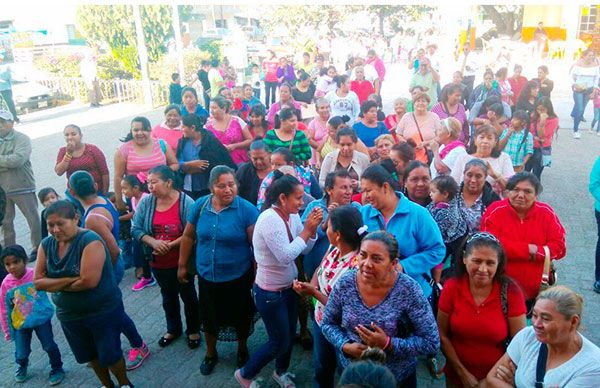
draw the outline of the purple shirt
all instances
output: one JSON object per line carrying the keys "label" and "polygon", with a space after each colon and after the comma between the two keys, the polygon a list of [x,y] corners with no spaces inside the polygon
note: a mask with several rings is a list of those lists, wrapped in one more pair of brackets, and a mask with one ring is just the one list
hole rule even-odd
{"label": "purple shirt", "polygon": [[464,144],[468,144],[469,136],[469,128],[468,121],[465,109],[463,105],[459,103],[456,113],[450,114],[442,102],[439,102],[433,106],[430,111],[438,115],[441,121],[442,120],[449,117],[452,117],[456,119],[460,122],[462,126],[462,130],[458,140],[462,141]]}
{"label": "purple shirt", "polygon": [[277,68],[276,75],[278,79],[282,77],[283,77],[283,82],[281,83],[286,82],[291,85],[289,86],[293,86],[295,85],[296,77],[293,65],[289,64],[284,68],[283,68],[279,66]]}

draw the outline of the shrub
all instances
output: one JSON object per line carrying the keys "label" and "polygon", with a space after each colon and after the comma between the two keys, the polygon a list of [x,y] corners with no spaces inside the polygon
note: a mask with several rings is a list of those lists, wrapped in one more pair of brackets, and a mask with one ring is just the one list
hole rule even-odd
{"label": "shrub", "polygon": [[53,75],[64,77],[80,77],[80,63],[84,56],[80,53],[62,52],[58,52],[58,53],[40,56],[34,59],[34,66],[39,69],[47,72]]}

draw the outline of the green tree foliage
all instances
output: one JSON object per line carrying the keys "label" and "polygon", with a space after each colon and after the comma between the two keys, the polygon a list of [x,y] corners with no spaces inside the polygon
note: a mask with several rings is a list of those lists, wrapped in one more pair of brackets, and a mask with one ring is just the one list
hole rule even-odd
{"label": "green tree foliage", "polygon": [[489,17],[495,25],[498,33],[508,35],[512,37],[515,33],[520,31],[522,27],[523,19],[524,6],[520,5],[480,5],[481,9],[483,12],[484,16]]}
{"label": "green tree foliage", "polygon": [[[134,21],[132,7],[127,5],[80,5],[77,10],[77,21],[83,35],[91,43],[97,47],[108,45],[113,56],[122,63],[126,71],[139,78],[140,74]],[[172,23],[172,7],[168,5],[145,5],[140,7],[144,36],[148,52],[149,62],[156,62],[166,51],[165,42],[173,36]],[[191,7],[183,5],[180,9],[180,18],[183,22],[188,19]]]}
{"label": "green tree foliage", "polygon": [[377,19],[378,25],[378,31],[381,36],[386,36],[386,24],[389,29],[388,32],[395,33],[399,31],[404,22],[420,20],[419,19],[424,15],[432,11],[434,7],[418,5],[372,5],[367,7],[367,9],[371,15]]}
{"label": "green tree foliage", "polygon": [[323,26],[326,28],[326,32],[333,35],[336,24],[344,21],[349,13],[353,11],[356,7],[338,5],[334,6],[322,5],[287,5],[285,6],[275,6],[269,7],[261,22],[266,26],[268,30],[273,31],[277,28],[283,27],[288,31],[290,36],[297,37],[303,28],[314,30],[318,29]]}

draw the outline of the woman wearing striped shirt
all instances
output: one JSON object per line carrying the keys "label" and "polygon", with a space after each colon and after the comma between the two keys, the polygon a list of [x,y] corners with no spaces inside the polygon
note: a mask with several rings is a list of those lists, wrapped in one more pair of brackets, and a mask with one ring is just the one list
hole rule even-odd
{"label": "woman wearing striped shirt", "polygon": [[[121,140],[124,144],[120,146],[115,154],[114,161],[114,189],[115,193],[121,193],[121,181],[124,176],[131,175],[135,176],[141,172],[147,174],[153,168],[160,165],[169,165],[174,171],[179,168],[174,152],[168,144],[161,140],[152,138],[150,121],[145,117],[136,117],[132,120],[130,131],[125,138]],[[117,208],[122,211],[125,207],[122,195],[115,195]]]}
{"label": "woman wearing striped shirt", "polygon": [[295,109],[285,108],[278,113],[278,127],[276,124],[276,129],[271,130],[266,133],[264,141],[271,152],[278,148],[288,148],[292,152],[297,163],[304,164],[311,158],[312,150],[305,133],[297,129],[298,119]]}

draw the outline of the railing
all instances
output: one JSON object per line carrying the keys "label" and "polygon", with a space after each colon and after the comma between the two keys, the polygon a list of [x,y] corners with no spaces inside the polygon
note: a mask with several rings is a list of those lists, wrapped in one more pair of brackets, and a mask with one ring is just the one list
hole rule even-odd
{"label": "railing", "polygon": [[[114,103],[129,102],[143,104],[144,100],[142,81],[137,80],[133,80],[113,79],[115,80],[98,80],[98,86],[102,103]],[[70,101],[75,100],[85,103],[89,102],[89,93],[88,85],[83,78],[51,78],[53,79],[39,80],[36,81],[58,93],[58,98],[64,100]],[[168,101],[168,85],[164,85],[157,81],[151,81],[152,101],[154,107],[165,105]]]}

